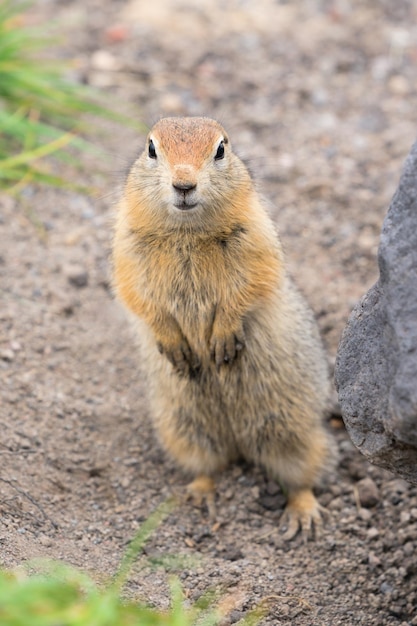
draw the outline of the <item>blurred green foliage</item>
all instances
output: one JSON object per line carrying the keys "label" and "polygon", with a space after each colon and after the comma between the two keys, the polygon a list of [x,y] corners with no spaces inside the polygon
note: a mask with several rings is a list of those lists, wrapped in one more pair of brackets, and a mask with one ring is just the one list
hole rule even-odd
{"label": "blurred green foliage", "polygon": [[30,182],[42,183],[62,187],[79,188],[74,181],[55,174],[46,158],[52,154],[73,164],[79,163],[79,154],[84,150],[93,149],[92,144],[80,135],[86,131],[83,121],[83,113],[139,126],[126,117],[97,104],[97,95],[87,87],[70,81],[66,78],[69,70],[68,64],[46,59],[41,52],[48,46],[48,39],[41,33],[25,26],[24,14],[27,4],[12,0],[0,0],[0,189],[9,189]]}
{"label": "blurred green foliage", "polygon": [[[169,500],[154,511],[144,523],[127,549],[116,574],[106,586],[100,587],[86,574],[64,563],[38,560],[31,562],[12,571],[0,570],[0,626],[218,626],[230,608],[230,603],[224,601],[218,593],[210,590],[193,603],[185,599],[179,580],[173,576],[169,579],[170,593],[170,608],[166,610],[156,609],[143,602],[123,599],[122,595],[134,564],[151,534],[171,511],[175,503]],[[255,626],[266,612],[264,607],[257,607],[238,622],[238,626]]]}

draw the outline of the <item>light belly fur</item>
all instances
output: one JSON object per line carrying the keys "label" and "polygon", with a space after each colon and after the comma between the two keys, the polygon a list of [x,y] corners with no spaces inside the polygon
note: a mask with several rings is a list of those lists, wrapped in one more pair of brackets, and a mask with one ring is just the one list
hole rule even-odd
{"label": "light belly fur", "polygon": [[[246,346],[236,362],[231,365],[222,366],[219,373],[209,359],[208,347],[203,337],[207,333],[202,330],[209,316],[208,309],[196,312],[194,334],[187,336],[193,349],[201,350],[202,364],[201,375],[194,379],[179,378],[165,357],[158,352],[152,332],[143,322],[138,323],[145,370],[148,376],[151,411],[156,428],[161,433],[170,432],[228,461],[240,456],[255,462],[260,461],[264,455],[279,454],[280,450],[301,449],[308,446],[309,441],[316,428],[320,430],[328,381],[325,359],[313,320],[306,311],[305,305],[291,283],[287,282],[285,298],[273,300],[248,315],[245,324],[247,337]],[[316,343],[312,345],[311,334],[317,335]],[[310,328],[306,336],[306,321]],[[304,343],[303,336],[309,337]]]}

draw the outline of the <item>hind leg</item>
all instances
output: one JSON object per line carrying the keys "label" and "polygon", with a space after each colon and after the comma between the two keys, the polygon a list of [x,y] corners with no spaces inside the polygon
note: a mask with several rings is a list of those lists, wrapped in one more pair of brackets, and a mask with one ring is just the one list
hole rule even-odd
{"label": "hind leg", "polygon": [[[162,445],[178,464],[184,470],[194,479],[188,488],[188,498],[199,504],[205,502],[212,518],[215,514],[215,487],[213,477],[226,467],[233,454],[233,437],[226,419],[215,419],[222,399],[221,390],[215,368],[207,367],[202,369],[200,379],[186,379],[171,375],[163,368],[154,380],[151,396],[151,405],[153,422]],[[166,368],[166,363],[162,360],[161,365]]]}
{"label": "hind leg", "polygon": [[228,459],[225,453],[219,453],[213,450],[211,446],[207,445],[200,445],[185,437],[180,436],[177,432],[170,436],[170,432],[166,430],[160,434],[163,445],[170,454],[185,471],[195,477],[193,481],[187,486],[185,501],[190,500],[198,506],[206,505],[207,507],[210,519],[214,520],[216,518],[215,495],[215,485],[214,476],[227,466]]}
{"label": "hind leg", "polygon": [[322,516],[327,512],[318,502],[315,497],[311,488],[303,488],[301,489],[292,489],[288,491],[288,499],[286,508],[280,520],[280,528],[285,530],[282,535],[284,540],[292,540],[300,530],[304,541],[307,541],[314,531],[315,537],[319,536],[323,525]]}
{"label": "hind leg", "polygon": [[284,540],[290,540],[301,530],[304,542],[314,533],[318,537],[322,526],[323,515],[328,512],[319,504],[313,493],[313,487],[318,484],[329,456],[327,435],[324,430],[317,430],[310,434],[308,444],[285,449],[277,450],[274,456],[270,455],[264,457],[262,461],[269,475],[280,483],[287,496],[287,505],[280,522],[280,528],[287,528],[282,536]]}
{"label": "hind leg", "polygon": [[187,485],[187,500],[191,500],[199,507],[206,503],[209,517],[213,522],[216,518],[215,489],[215,483],[212,477],[205,475],[200,475]]}

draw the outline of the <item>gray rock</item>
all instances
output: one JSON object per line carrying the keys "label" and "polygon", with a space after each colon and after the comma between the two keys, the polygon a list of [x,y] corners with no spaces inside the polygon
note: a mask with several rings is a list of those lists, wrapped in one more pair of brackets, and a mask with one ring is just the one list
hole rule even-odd
{"label": "gray rock", "polygon": [[343,418],[352,441],[371,462],[386,468],[417,484],[417,142],[406,160],[400,182],[383,225],[378,257],[380,278],[353,310],[342,337],[336,362],[335,376]]}

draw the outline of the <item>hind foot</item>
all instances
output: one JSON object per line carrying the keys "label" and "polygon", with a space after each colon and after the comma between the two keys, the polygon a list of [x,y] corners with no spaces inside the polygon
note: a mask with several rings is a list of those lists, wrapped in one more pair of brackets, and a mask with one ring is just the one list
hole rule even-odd
{"label": "hind foot", "polygon": [[304,489],[290,492],[288,496],[288,503],[280,521],[280,529],[285,529],[282,535],[283,540],[292,540],[300,529],[305,543],[313,534],[313,530],[316,538],[320,535],[323,524],[323,516],[328,515],[328,512],[317,501],[311,489]]}
{"label": "hind foot", "polygon": [[188,501],[192,500],[196,506],[200,507],[205,503],[208,510],[210,520],[214,521],[216,518],[215,493],[215,484],[212,478],[205,476],[199,476],[188,485],[187,486],[187,493],[186,500]]}

